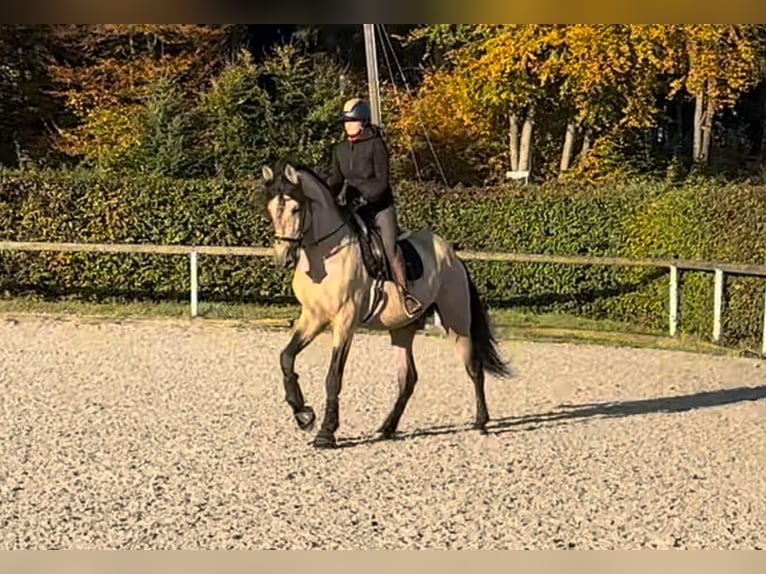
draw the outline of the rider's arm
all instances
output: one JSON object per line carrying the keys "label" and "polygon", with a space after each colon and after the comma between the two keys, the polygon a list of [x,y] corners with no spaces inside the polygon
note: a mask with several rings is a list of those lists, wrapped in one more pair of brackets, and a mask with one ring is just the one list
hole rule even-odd
{"label": "rider's arm", "polygon": [[336,197],[341,190],[344,182],[344,177],[341,171],[339,161],[337,155],[337,148],[333,149],[332,160],[331,173],[326,183]]}

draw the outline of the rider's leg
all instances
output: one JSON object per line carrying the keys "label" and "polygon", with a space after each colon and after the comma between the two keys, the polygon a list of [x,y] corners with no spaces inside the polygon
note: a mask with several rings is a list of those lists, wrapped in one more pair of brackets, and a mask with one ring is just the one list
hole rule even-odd
{"label": "rider's leg", "polygon": [[405,311],[412,316],[421,310],[421,306],[420,302],[407,292],[407,285],[405,265],[402,253],[397,244],[398,227],[395,210],[393,206],[385,209],[378,213],[375,218],[376,225],[380,231],[384,249],[390,265],[395,281],[401,289],[404,301]]}
{"label": "rider's leg", "polygon": [[385,253],[391,267],[394,279],[400,286],[406,287],[406,276],[405,267],[401,252],[397,243],[397,232],[395,216],[393,208],[389,207],[377,214],[375,221],[376,225],[380,231]]}

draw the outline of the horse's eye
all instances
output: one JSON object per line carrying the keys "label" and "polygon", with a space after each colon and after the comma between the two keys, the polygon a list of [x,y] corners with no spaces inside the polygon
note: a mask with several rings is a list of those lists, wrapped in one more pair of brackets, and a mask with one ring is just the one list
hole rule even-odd
{"label": "horse's eye", "polygon": [[300,210],[301,209],[297,206],[296,206],[292,208],[292,212],[293,214],[297,214]]}

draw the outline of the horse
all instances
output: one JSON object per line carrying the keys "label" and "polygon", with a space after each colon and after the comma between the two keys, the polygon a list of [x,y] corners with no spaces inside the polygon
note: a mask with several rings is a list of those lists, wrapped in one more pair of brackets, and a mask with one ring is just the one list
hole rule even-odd
{"label": "horse", "polygon": [[420,313],[413,317],[407,314],[386,263],[379,236],[352,211],[342,209],[324,180],[308,166],[286,163],[283,173],[276,175],[269,166],[262,166],[264,200],[273,227],[275,264],[293,272],[291,287],[301,307],[299,316],[292,326],[290,338],[279,357],[286,400],[300,429],[310,430],[316,418],[315,412],[304,399],[295,368],[296,358],[319,334],[329,328],[332,333],[332,353],[325,381],[326,392],[324,418],[312,444],[317,448],[337,447],[335,434],[339,426],[339,400],[347,357],[356,330],[389,331],[392,346],[397,349],[398,398],[377,432],[380,440],[393,438],[418,379],[413,352],[413,339],[428,318],[438,311],[445,333],[454,339],[457,352],[474,387],[476,411],[472,427],[485,434],[489,416],[485,395],[485,372],[504,379],[512,376],[508,364],[500,354],[485,308],[466,266],[449,243],[436,233],[426,230],[399,230],[398,243],[404,254],[410,291],[423,304]]}

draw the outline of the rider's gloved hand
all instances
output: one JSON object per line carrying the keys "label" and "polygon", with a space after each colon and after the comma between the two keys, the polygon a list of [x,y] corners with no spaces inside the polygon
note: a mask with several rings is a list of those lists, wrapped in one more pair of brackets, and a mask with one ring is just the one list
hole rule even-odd
{"label": "rider's gloved hand", "polygon": [[347,202],[347,198],[346,196],[348,185],[348,181],[344,181],[343,186],[336,198],[336,203],[341,206],[345,206]]}
{"label": "rider's gloved hand", "polygon": [[354,209],[358,209],[368,204],[368,200],[363,196],[361,194],[357,196],[356,196],[353,201],[353,205]]}

